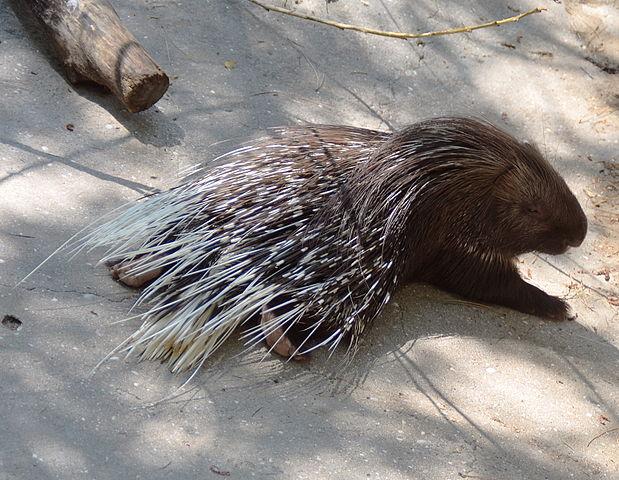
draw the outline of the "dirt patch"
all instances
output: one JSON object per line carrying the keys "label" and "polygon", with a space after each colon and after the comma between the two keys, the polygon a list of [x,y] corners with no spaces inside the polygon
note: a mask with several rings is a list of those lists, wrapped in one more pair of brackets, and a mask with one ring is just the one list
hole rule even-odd
{"label": "dirt patch", "polygon": [[12,315],[5,315],[2,320],[1,323],[4,327],[10,329],[8,330],[16,331],[22,328],[22,322],[16,317]]}
{"label": "dirt patch", "polygon": [[567,11],[571,17],[570,26],[582,41],[586,59],[601,70],[609,74],[616,74],[619,69],[619,11],[614,0],[566,0],[564,4]]}

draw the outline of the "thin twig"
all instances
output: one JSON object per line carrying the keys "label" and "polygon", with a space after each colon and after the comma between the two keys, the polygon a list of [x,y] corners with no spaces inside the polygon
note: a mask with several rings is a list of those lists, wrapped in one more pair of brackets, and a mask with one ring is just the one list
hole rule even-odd
{"label": "thin twig", "polygon": [[504,19],[491,21],[481,24],[470,26],[466,26],[450,29],[420,33],[412,33],[385,31],[356,25],[338,22],[296,12],[285,8],[264,4],[257,0],[247,0],[250,2],[266,10],[275,12],[311,21],[330,26],[343,30],[350,30],[368,34],[400,39],[404,39],[425,38],[437,36],[472,32],[470,31],[516,22],[525,17],[532,14],[539,13],[546,10],[546,8],[538,7],[520,14]]}
{"label": "thin twig", "polygon": [[585,283],[579,279],[566,272],[546,259],[542,257],[536,253],[532,254],[541,260],[551,267],[569,278],[573,281],[579,284],[583,287],[599,295],[605,299],[610,302],[612,294],[608,294],[596,288]]}
{"label": "thin twig", "polygon": [[161,29],[162,28],[165,46],[166,48],[168,63],[170,65],[172,65],[169,47],[165,31],[162,25]]}
{"label": "thin twig", "polygon": [[611,432],[619,430],[619,427],[615,427],[605,431],[592,438],[587,445],[587,448],[597,439]]}
{"label": "thin twig", "polygon": [[451,299],[443,302],[443,303],[450,304],[459,304],[468,305],[485,309],[493,309],[493,306],[491,305],[471,301],[456,299]]}
{"label": "thin twig", "polygon": [[489,477],[485,477],[476,475],[471,475],[461,472],[459,472],[458,475],[462,478],[471,478],[485,480],[489,480]]}
{"label": "thin twig", "polygon": [[315,75],[316,79],[316,85],[315,92],[318,92],[324,83],[326,74],[324,74],[321,82],[319,74],[316,68],[312,62],[302,50],[302,46],[293,40],[287,39],[300,54],[301,54],[312,69]]}
{"label": "thin twig", "polygon": [[574,448],[566,442],[564,441],[561,442],[568,447],[571,451],[574,451]]}
{"label": "thin twig", "polygon": [[8,233],[8,235],[21,238],[33,239],[37,237],[34,236],[28,235],[23,234],[9,233]]}
{"label": "thin twig", "polygon": [[[184,385],[181,385],[171,394],[156,401],[132,407],[130,407],[130,410],[137,410],[148,409],[156,407],[164,403],[171,404],[183,403],[181,408],[182,410],[190,401],[194,400],[195,396],[200,389],[200,386],[195,386],[189,389],[190,390],[181,391]],[[194,393],[188,400],[172,401],[190,393]],[[199,400],[203,399],[207,397],[203,397],[196,399]]]}

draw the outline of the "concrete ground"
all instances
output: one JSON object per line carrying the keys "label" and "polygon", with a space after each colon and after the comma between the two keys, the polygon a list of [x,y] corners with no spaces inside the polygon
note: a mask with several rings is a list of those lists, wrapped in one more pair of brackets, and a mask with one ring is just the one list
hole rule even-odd
{"label": "concrete ground", "polygon": [[[4,1],[0,13],[0,299],[0,479],[218,479],[611,479],[619,475],[618,385],[619,171],[617,159],[619,136],[617,64],[617,11],[612,1],[510,1],[391,0],[288,1],[288,7],[322,16],[389,30],[425,31],[507,17],[539,5],[549,9],[511,25],[411,43],[347,32],[264,11],[245,0],[115,0],[121,19],[173,78],[170,89],[154,109],[134,116],[120,109],[113,98],[93,88],[70,86],[50,59]],[[591,230],[583,246],[559,257],[528,255],[522,262],[522,274],[551,293],[568,297],[579,318],[573,323],[552,324],[501,308],[472,305],[425,286],[405,287],[387,308],[348,370],[337,368],[342,352],[329,359],[320,351],[309,366],[286,364],[271,356],[260,362],[264,348],[241,354],[242,345],[234,340],[176,397],[158,404],[184,381],[157,364],[114,358],[89,379],[91,368],[138,326],[138,322],[112,323],[125,318],[136,294],[112,281],[103,268],[96,268],[97,251],[71,259],[66,251],[55,256],[23,284],[13,286],[75,232],[108,211],[147,192],[174,184],[179,169],[211,158],[222,149],[221,140],[246,138],[269,126],[311,122],[338,123],[392,130],[419,119],[446,114],[478,115],[538,144],[571,186],[588,214]]]}

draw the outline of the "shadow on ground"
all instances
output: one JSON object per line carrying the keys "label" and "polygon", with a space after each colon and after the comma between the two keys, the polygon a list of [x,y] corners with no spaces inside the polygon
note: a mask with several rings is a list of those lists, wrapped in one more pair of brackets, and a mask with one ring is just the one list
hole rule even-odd
{"label": "shadow on ground", "polygon": [[[246,2],[115,2],[122,19],[175,80],[155,109],[134,116],[121,111],[110,97],[92,87],[70,87],[34,45],[10,10],[0,13],[0,118],[0,183],[0,316],[11,313],[24,323],[18,332],[0,326],[1,392],[0,479],[43,478],[253,478],[486,478],[539,479],[608,478],[617,471],[617,311],[609,301],[616,292],[616,271],[610,271],[610,282],[594,272],[616,262],[616,225],[600,214],[614,198],[617,182],[611,166],[616,160],[616,117],[604,113],[616,106],[609,75],[585,60],[562,5],[546,1],[549,11],[510,26],[463,35],[409,43],[342,32],[261,11]],[[581,249],[561,258],[526,259],[522,269],[551,293],[567,295],[579,314],[578,323],[550,324],[506,310],[469,305],[425,286],[406,287],[391,303],[351,363],[345,366],[344,352],[318,352],[309,367],[283,363],[258,349],[244,354],[242,345],[234,340],[181,392],[175,391],[184,379],[172,376],[161,366],[113,358],[90,379],[89,370],[138,326],[138,320],[110,324],[126,318],[134,294],[109,280],[103,269],[93,269],[97,252],[55,256],[25,283],[12,287],[74,233],[124,202],[175,183],[180,169],[210,159],[229,145],[221,140],[246,138],[269,126],[303,122],[344,123],[389,130],[439,113],[477,115],[539,143],[576,192],[591,220],[591,234]],[[528,6],[517,1],[508,8],[488,1],[465,6],[451,1],[419,1],[412,7],[405,2],[382,2],[358,8],[339,2],[329,5],[329,16],[382,28],[421,31],[509,16]],[[327,16],[322,1],[299,4]],[[233,71],[223,67],[226,60],[237,62]],[[148,407],[175,392],[182,395]]]}

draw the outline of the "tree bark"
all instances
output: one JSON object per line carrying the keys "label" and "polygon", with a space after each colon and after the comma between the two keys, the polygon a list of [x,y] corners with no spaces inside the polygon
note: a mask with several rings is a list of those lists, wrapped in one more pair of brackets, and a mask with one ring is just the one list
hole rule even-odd
{"label": "tree bark", "polygon": [[29,5],[30,11],[41,23],[50,39],[71,83],[90,81],[104,86],[114,93],[126,108],[131,112],[143,111],[156,103],[167,90],[169,83],[167,76],[135,38],[121,23],[116,11],[107,0],[19,0]]}

